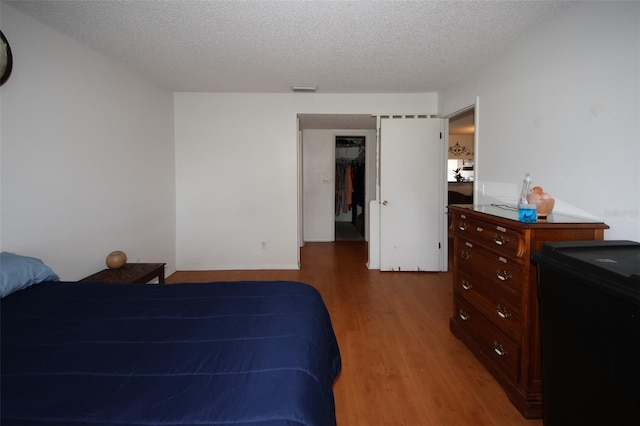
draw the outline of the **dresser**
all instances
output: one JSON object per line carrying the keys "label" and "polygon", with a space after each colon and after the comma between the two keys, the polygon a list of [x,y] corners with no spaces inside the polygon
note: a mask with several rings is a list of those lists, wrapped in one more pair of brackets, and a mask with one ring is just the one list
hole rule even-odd
{"label": "dresser", "polygon": [[602,240],[608,226],[601,222],[554,213],[536,223],[522,223],[517,220],[518,214],[516,210],[507,206],[487,205],[450,205],[449,210],[453,240],[453,314],[450,320],[450,331],[467,346],[503,387],[512,403],[527,418],[542,418],[542,380],[540,330],[536,266],[531,260],[531,254],[542,247],[545,241],[572,240]]}

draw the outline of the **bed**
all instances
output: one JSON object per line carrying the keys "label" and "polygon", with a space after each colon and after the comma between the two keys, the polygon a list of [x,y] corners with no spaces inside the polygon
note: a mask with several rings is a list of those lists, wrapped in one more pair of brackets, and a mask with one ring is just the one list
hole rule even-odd
{"label": "bed", "polygon": [[340,354],[328,312],[318,291],[308,285],[295,282],[245,282],[191,283],[178,285],[81,283],[44,280],[4,296],[1,301],[1,425],[336,425],[332,386],[341,368]]}

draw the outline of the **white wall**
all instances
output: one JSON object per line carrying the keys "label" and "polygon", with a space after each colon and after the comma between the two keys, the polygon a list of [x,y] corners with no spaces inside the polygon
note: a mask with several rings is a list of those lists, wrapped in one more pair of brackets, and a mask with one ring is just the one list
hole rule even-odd
{"label": "white wall", "polygon": [[640,239],[640,2],[580,2],[570,8],[557,20],[534,31],[500,57],[439,94],[440,111],[444,116],[472,104],[479,97],[478,151],[476,155],[476,179],[479,188],[485,187],[486,192],[484,200],[516,198],[525,172],[531,172],[535,182],[557,199],[556,210],[581,213],[603,219],[612,228],[605,232],[605,239]]}
{"label": "white wall", "polygon": [[437,112],[437,97],[436,93],[366,95],[290,94],[176,93],[175,97],[177,240],[177,267],[181,270],[232,269],[277,269],[298,267],[297,160],[297,114],[424,114]]}
{"label": "white wall", "polygon": [[330,130],[303,130],[302,142],[303,156],[303,234],[304,242],[322,242],[335,241],[335,218],[333,210],[335,195],[335,163],[334,158],[335,138]]}
{"label": "white wall", "polygon": [[110,250],[125,250],[130,261],[167,262],[169,274],[175,267],[175,209],[172,94],[151,85],[112,60],[45,26],[2,3],[1,26],[11,45],[14,56],[14,66],[11,78],[0,90],[1,102],[1,246],[2,250],[43,258],[64,280],[76,280],[106,267],[104,261]]}

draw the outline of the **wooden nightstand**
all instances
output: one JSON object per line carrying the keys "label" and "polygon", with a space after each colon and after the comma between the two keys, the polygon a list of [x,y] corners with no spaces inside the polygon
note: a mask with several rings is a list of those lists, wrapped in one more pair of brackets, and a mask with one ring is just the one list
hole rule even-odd
{"label": "wooden nightstand", "polygon": [[119,283],[131,284],[132,283],[147,283],[157,277],[160,284],[165,284],[164,267],[166,263],[126,263],[123,267],[114,270],[106,269],[80,280],[80,282],[96,282]]}

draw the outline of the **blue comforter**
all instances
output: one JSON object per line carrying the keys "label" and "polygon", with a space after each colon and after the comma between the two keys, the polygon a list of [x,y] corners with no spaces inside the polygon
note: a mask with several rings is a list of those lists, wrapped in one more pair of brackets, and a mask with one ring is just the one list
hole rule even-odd
{"label": "blue comforter", "polygon": [[290,282],[238,282],[168,285],[127,285],[92,283],[50,283],[37,284],[1,300],[1,422],[3,426],[22,425],[336,425],[332,385],[341,368],[339,350],[327,310],[317,290],[305,284]]}

